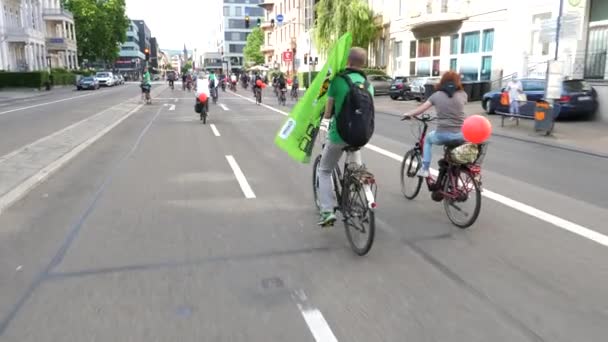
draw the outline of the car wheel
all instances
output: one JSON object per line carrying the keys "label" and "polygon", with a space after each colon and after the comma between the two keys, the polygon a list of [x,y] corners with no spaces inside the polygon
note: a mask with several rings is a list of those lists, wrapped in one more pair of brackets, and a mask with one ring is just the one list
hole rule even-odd
{"label": "car wheel", "polygon": [[396,100],[400,97],[395,95],[394,95],[390,95],[390,97],[392,100]]}
{"label": "car wheel", "polygon": [[491,100],[490,99],[486,99],[483,103],[483,108],[484,108],[486,113],[489,114],[495,114],[495,109],[493,105]]}

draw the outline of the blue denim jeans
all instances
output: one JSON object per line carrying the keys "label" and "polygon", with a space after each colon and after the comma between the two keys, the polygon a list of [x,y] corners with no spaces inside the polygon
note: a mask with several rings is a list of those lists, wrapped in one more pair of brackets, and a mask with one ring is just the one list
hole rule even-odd
{"label": "blue denim jeans", "polygon": [[517,101],[511,101],[510,104],[510,114],[519,114],[519,102]]}
{"label": "blue denim jeans", "polygon": [[423,167],[428,170],[431,163],[432,157],[432,145],[443,145],[450,142],[459,141],[465,141],[461,132],[442,132],[432,131],[426,135],[423,151]]}

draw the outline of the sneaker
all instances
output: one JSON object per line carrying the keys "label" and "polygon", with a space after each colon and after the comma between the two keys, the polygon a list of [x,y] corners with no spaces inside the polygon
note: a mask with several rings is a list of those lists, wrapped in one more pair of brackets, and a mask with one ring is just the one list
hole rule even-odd
{"label": "sneaker", "polygon": [[416,175],[417,177],[428,178],[429,176],[429,170],[427,169],[421,168],[417,173]]}
{"label": "sneaker", "polygon": [[336,215],[332,212],[321,212],[320,217],[320,221],[319,219],[318,225],[324,227],[333,226],[336,220]]}

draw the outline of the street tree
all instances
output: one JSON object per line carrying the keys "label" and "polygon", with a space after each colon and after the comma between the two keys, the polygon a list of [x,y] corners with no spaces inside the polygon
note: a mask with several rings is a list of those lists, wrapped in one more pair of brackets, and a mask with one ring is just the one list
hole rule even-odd
{"label": "street tree", "polygon": [[358,46],[367,49],[370,43],[373,42],[380,32],[380,27],[374,23],[374,13],[368,6],[367,1],[357,0],[320,0],[315,7],[317,18],[314,30],[314,38],[317,49],[323,53],[326,53],[335,41],[342,35],[347,32],[351,32],[353,39],[353,46]]}
{"label": "street tree", "polygon": [[64,0],[64,7],[73,13],[75,23],[79,57],[82,59],[97,60],[107,63],[113,62],[119,55],[120,44],[126,40],[126,32],[129,25],[129,21],[125,14],[126,7],[125,0]]}
{"label": "street tree", "polygon": [[243,51],[246,62],[252,62],[255,64],[264,64],[264,57],[261,51],[261,48],[264,42],[264,36],[262,31],[258,26],[252,30],[252,32],[248,35],[246,44]]}

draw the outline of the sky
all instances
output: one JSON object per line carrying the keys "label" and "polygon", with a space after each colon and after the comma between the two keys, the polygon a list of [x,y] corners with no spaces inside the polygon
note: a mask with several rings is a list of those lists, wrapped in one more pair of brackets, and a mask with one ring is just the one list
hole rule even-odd
{"label": "sky", "polygon": [[160,2],[147,0],[126,0],[127,16],[133,20],[144,20],[149,28],[153,37],[157,38],[161,50],[166,49],[182,50],[185,43],[189,51],[197,48],[199,54],[209,50],[210,44],[215,38],[216,31],[219,27],[221,0],[173,0]]}

